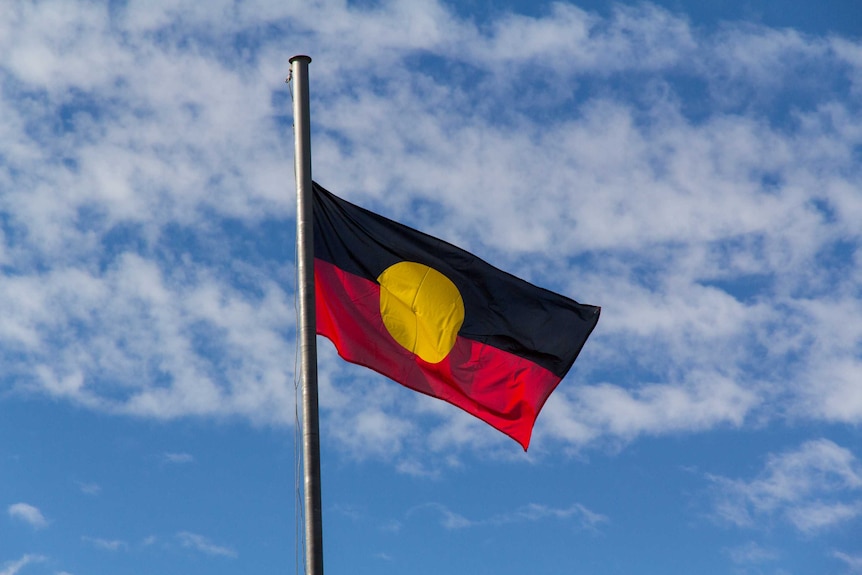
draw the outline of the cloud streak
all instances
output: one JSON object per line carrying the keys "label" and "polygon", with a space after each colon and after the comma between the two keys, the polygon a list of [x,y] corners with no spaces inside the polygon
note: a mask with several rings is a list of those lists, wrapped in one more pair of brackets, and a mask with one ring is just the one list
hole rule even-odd
{"label": "cloud streak", "polygon": [[570,521],[576,524],[579,528],[594,531],[601,525],[610,521],[606,516],[596,513],[577,503],[573,504],[567,508],[556,508],[541,504],[528,504],[513,511],[496,515],[483,519],[469,519],[439,503],[429,503],[409,510],[407,516],[411,515],[422,509],[431,509],[437,511],[441,516],[441,524],[444,528],[452,530],[478,527],[483,526],[501,526],[510,524],[541,521],[552,519],[563,521]]}
{"label": "cloud streak", "polygon": [[45,557],[38,555],[28,554],[15,561],[9,562],[3,565],[0,569],[0,575],[15,575],[20,572],[23,568],[29,564],[44,561]]}
{"label": "cloud streak", "polygon": [[107,539],[95,537],[85,536],[81,540],[97,549],[105,551],[114,552],[125,551],[129,549],[129,545],[126,541],[114,539]]}
{"label": "cloud streak", "polygon": [[236,558],[238,555],[236,551],[228,547],[215,544],[207,538],[199,534],[187,532],[181,532],[176,534],[176,538],[182,547],[186,548],[208,555],[225,557],[230,558]]}
{"label": "cloud streak", "polygon": [[188,453],[182,452],[166,452],[162,454],[162,462],[169,464],[184,464],[193,463],[195,460],[194,456]]}
{"label": "cloud streak", "polygon": [[10,517],[26,523],[35,529],[42,529],[47,527],[50,523],[48,520],[38,508],[30,504],[22,502],[18,502],[9,506],[6,511]]}

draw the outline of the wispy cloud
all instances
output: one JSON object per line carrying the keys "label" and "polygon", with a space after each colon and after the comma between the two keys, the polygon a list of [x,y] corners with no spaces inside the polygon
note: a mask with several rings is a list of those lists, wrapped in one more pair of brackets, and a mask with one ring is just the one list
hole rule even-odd
{"label": "wispy cloud", "polygon": [[747,544],[727,549],[726,552],[734,563],[740,565],[755,565],[770,562],[778,559],[780,555],[777,551],[762,546],[754,542],[749,542]]}
{"label": "wispy cloud", "polygon": [[82,493],[89,495],[98,495],[102,489],[100,485],[96,483],[90,482],[78,482],[78,486]]}
{"label": "wispy cloud", "polygon": [[550,519],[573,522],[579,529],[596,530],[598,526],[609,521],[606,516],[596,513],[577,503],[565,508],[555,508],[539,504],[529,504],[510,512],[504,513],[481,519],[470,519],[458,513],[439,503],[429,503],[410,509],[408,516],[424,509],[431,509],[437,511],[441,516],[441,525],[447,529],[462,529],[483,526],[500,526],[510,524],[542,521]]}
{"label": "wispy cloud", "polygon": [[862,573],[862,555],[854,554],[850,554],[838,551],[833,552],[833,556],[843,562],[852,573]]}
{"label": "wispy cloud", "polygon": [[182,452],[165,452],[162,456],[162,460],[164,463],[175,464],[184,464],[193,463],[195,460],[194,456],[188,453]]}
{"label": "wispy cloud", "polygon": [[19,502],[9,506],[7,510],[9,516],[24,522],[36,529],[41,529],[48,526],[49,522],[38,508],[27,503]]}
{"label": "wispy cloud", "polygon": [[862,465],[852,452],[824,439],[804,443],[798,449],[770,456],[758,477],[750,480],[728,478],[717,476],[710,477],[716,489],[716,514],[723,520],[739,526],[754,527],[764,518],[780,518],[805,534],[815,534],[832,527],[852,521],[862,516]]}
{"label": "wispy cloud", "polygon": [[98,538],[98,537],[83,536],[81,539],[86,543],[98,549],[106,551],[115,552],[128,550],[130,547],[128,543],[122,540]]}
{"label": "wispy cloud", "polygon": [[15,575],[29,564],[45,561],[45,557],[39,555],[27,554],[17,560],[3,564],[0,568],[0,575]]}
{"label": "wispy cloud", "polygon": [[236,551],[229,547],[215,544],[207,538],[201,535],[189,532],[181,532],[176,535],[177,540],[183,547],[209,555],[226,557],[235,559],[238,555]]}

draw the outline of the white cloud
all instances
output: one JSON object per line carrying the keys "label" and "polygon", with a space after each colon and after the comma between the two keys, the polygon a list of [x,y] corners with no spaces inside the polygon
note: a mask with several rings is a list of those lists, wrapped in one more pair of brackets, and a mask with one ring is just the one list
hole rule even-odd
{"label": "white cloud", "polygon": [[219,556],[233,558],[238,556],[236,551],[228,547],[215,544],[205,537],[198,534],[187,532],[181,532],[176,535],[177,539],[182,546],[208,555]]}
{"label": "white cloud", "polygon": [[511,513],[492,518],[490,522],[497,524],[515,523],[524,521],[533,522],[548,519],[573,520],[584,528],[595,529],[598,525],[609,522],[608,517],[590,510],[581,504],[576,503],[566,508],[555,508],[540,504],[529,504]]}
{"label": "white cloud", "polygon": [[387,460],[397,460],[405,446],[413,440],[418,430],[416,424],[410,420],[410,413],[400,413],[397,407],[404,391],[391,382],[366,370],[347,364],[338,359],[332,344],[318,337],[320,367],[318,375],[320,401],[323,413],[321,424],[322,433],[333,440],[350,456],[360,460],[369,457]]}
{"label": "white cloud", "polygon": [[78,486],[82,493],[89,495],[98,495],[102,489],[100,485],[92,482],[78,482]]}
{"label": "white cloud", "polygon": [[740,565],[748,565],[765,563],[777,560],[780,554],[774,550],[766,548],[754,542],[750,542],[746,544],[728,549],[727,552],[733,562]]}
{"label": "white cloud", "polygon": [[814,502],[806,505],[788,509],[786,513],[787,519],[799,530],[806,533],[811,533],[850,521],[862,515],[862,499],[851,503],[828,503]]}
{"label": "white cloud", "polygon": [[129,549],[129,545],[126,541],[113,539],[107,539],[87,536],[83,536],[81,540],[98,549],[112,552],[125,551]]}
{"label": "white cloud", "polygon": [[541,69],[550,68],[564,75],[587,72],[602,74],[610,74],[627,69],[654,70],[677,66],[695,50],[696,43],[688,22],[684,19],[651,5],[636,7],[616,6],[612,15],[606,20],[572,5],[554,3],[548,13],[537,17],[509,14],[504,15],[490,27],[490,31],[486,36],[471,30],[473,36],[464,39],[467,55],[478,64],[511,65],[528,63]]}
{"label": "white cloud", "polygon": [[711,477],[716,488],[716,513],[719,518],[739,526],[753,527],[759,524],[759,520],[776,517],[785,520],[802,533],[815,534],[827,529],[852,522],[862,516],[862,465],[851,451],[825,439],[805,442],[796,450],[770,455],[758,477],[750,480],[728,478],[717,476]]}
{"label": "white cloud", "polygon": [[162,456],[162,460],[166,463],[179,464],[193,463],[195,460],[194,456],[188,453],[180,452],[165,452]]}
{"label": "white cloud", "polygon": [[27,503],[19,502],[9,506],[7,510],[9,516],[24,522],[36,529],[41,529],[48,526],[49,522],[38,508]]}
{"label": "white cloud", "polygon": [[[98,410],[147,418],[240,417],[258,424],[291,425],[293,332],[291,249],[275,249],[260,225],[289,228],[292,211],[288,93],[282,83],[291,49],[312,55],[315,175],[333,191],[458,243],[515,273],[603,308],[603,318],[573,372],[552,398],[540,419],[536,441],[560,441],[577,447],[653,434],[699,431],[783,417],[856,424],[862,420],[859,346],[862,342],[858,263],[862,124],[855,111],[862,49],[854,39],[809,37],[790,30],[727,24],[716,31],[694,26],[683,16],[651,5],[614,8],[607,17],[559,2],[533,17],[503,11],[482,22],[467,20],[436,0],[368,4],[224,2],[208,5],[136,2],[111,7],[69,0],[16,5],[0,23],[0,66],[8,78],[0,102],[0,210],[7,216],[0,228],[0,336],[3,364],[18,392],[41,394]],[[321,356],[323,422],[343,451],[392,461],[405,473],[433,476],[447,462],[420,461],[416,453],[502,452],[500,439],[469,419],[389,389],[393,384],[371,376],[354,389],[339,385],[335,354]],[[255,30],[253,45],[232,52],[234,37]],[[702,90],[695,98],[683,97],[683,89]],[[625,74],[630,90],[613,81]],[[415,65],[424,56],[440,65]]]}
{"label": "white cloud", "polygon": [[642,434],[650,435],[684,431],[696,431],[710,429],[720,425],[738,427],[743,423],[747,415],[759,402],[756,394],[726,378],[712,379],[706,378],[694,385],[662,384],[642,385],[632,390],[609,384],[593,386],[577,386],[572,391],[558,390],[548,402],[543,411],[540,432],[547,436],[560,438],[577,445],[586,444],[600,437],[615,438],[628,441]]}
{"label": "white cloud", "polygon": [[[29,350],[28,362],[37,358],[33,388],[98,409],[167,419],[194,413],[225,415],[242,413],[253,419],[284,422],[291,411],[292,398],[285,386],[289,371],[279,358],[291,356],[292,350],[279,334],[288,317],[288,309],[279,290],[271,282],[257,302],[247,300],[247,296],[209,279],[187,286],[179,285],[154,263],[132,255],[124,257],[117,267],[99,278],[77,270],[62,271],[18,288],[10,285],[11,297],[5,301],[12,310],[20,299],[38,300],[39,314],[15,333],[40,331],[34,340],[17,340]],[[100,381],[117,381],[120,395],[111,400],[94,391]],[[223,348],[218,357],[206,357],[207,350]]]}
{"label": "white cloud", "polygon": [[847,565],[851,573],[862,573],[862,555],[849,554],[840,551],[836,551],[832,553],[834,557],[840,560]]}
{"label": "white cloud", "polygon": [[857,322],[846,319],[862,316],[862,301],[843,295],[806,302],[801,308],[817,336],[811,340],[811,360],[807,366],[806,381],[816,382],[799,392],[805,401],[798,409],[801,415],[815,418],[848,423],[858,422],[862,414],[862,390],[858,384],[862,375],[862,359],[857,352],[859,343],[862,339],[862,329]]}
{"label": "white cloud", "polygon": [[45,559],[43,556],[30,554],[26,554],[16,561],[8,562],[0,566],[0,575],[15,575],[20,572],[23,568],[29,564],[44,561]]}
{"label": "white cloud", "polygon": [[470,528],[481,526],[499,526],[516,523],[527,523],[553,519],[573,522],[581,529],[595,530],[600,525],[609,521],[606,516],[596,513],[577,503],[565,508],[556,508],[540,504],[529,504],[512,511],[477,520],[469,519],[439,503],[428,503],[416,507],[408,511],[408,516],[425,509],[431,509],[439,513],[441,517],[441,524],[444,528],[452,530]]}

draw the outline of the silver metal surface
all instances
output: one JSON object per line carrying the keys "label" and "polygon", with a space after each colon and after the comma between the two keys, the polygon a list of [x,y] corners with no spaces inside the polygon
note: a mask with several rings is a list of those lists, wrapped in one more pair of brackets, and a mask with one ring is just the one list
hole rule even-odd
{"label": "silver metal surface", "polygon": [[294,98],[295,169],[297,194],[297,227],[298,329],[300,364],[300,379],[302,387],[302,442],[304,490],[303,494],[304,508],[305,565],[307,575],[323,575],[323,552],[318,397],[316,336],[313,265],[314,255],[312,224],[312,192],[308,68],[311,58],[303,55],[297,55],[290,59]]}

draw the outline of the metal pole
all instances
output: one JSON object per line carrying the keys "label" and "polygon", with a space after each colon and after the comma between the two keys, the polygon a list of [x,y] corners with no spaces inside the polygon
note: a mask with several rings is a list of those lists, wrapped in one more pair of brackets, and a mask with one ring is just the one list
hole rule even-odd
{"label": "metal pole", "polygon": [[312,226],[312,188],[308,75],[308,67],[311,57],[298,55],[290,59],[292,81],[294,85],[294,102],[295,166],[297,197],[297,223],[298,327],[300,362],[300,375],[302,387],[302,447],[303,451],[305,563],[306,575],[323,575],[322,522],[317,366],[314,281],[313,272],[314,252]]}

